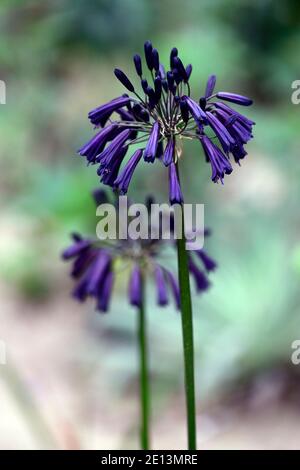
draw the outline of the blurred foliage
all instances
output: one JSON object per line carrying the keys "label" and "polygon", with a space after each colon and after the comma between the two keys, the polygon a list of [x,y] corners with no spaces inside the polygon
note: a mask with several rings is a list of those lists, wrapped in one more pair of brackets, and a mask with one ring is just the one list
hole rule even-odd
{"label": "blurred foliage", "polygon": [[[192,87],[196,95],[202,93],[208,73],[217,73],[219,89],[234,90],[254,97],[255,105],[246,113],[256,120],[255,139],[249,146],[249,156],[222,187],[210,183],[210,167],[204,164],[200,147],[193,143],[186,147],[182,168],[183,183],[187,201],[205,202],[205,217],[214,234],[210,241],[210,251],[218,260],[220,268],[215,274],[211,291],[201,299],[195,299],[196,346],[199,366],[198,379],[208,392],[214,387],[277,361],[289,361],[291,341],[300,329],[298,307],[300,299],[298,285],[300,281],[299,256],[299,185],[300,167],[299,108],[290,104],[291,82],[297,78],[300,4],[295,0],[281,2],[274,0],[253,1],[221,0],[212,1],[106,0],[1,1],[0,57],[2,78],[7,82],[7,105],[1,108],[0,121],[2,132],[0,151],[1,208],[2,213],[0,260],[2,278],[32,299],[55,295],[58,287],[57,278],[67,273],[59,260],[60,251],[68,242],[68,235],[72,230],[94,233],[95,212],[89,193],[98,183],[94,168],[86,168],[85,163],[75,152],[92,133],[86,116],[89,109],[121,92],[119,85],[113,78],[112,69],[116,64],[133,74],[131,54],[142,51],[143,40],[150,38],[158,47],[163,58],[167,61],[169,48],[176,45],[185,61],[193,63]],[[124,306],[125,276],[120,274],[119,295],[109,316],[104,319],[91,315],[91,328],[97,344],[101,334],[101,349],[115,341],[119,344],[106,355],[106,365],[124,385],[134,376],[133,357],[134,313]],[[154,386],[163,388],[166,381],[177,382],[177,365],[181,360],[180,318],[171,308],[158,310],[152,298],[154,294],[149,286],[149,311],[154,375],[159,376]],[[141,199],[149,191],[163,201],[166,195],[164,168],[143,164],[136,171],[131,198]]]}

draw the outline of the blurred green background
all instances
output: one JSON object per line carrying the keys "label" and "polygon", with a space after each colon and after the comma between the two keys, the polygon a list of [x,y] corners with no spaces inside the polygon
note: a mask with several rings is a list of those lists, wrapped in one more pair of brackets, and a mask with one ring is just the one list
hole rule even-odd
{"label": "blurred green background", "polygon": [[[59,259],[60,252],[69,242],[69,232],[75,230],[93,234],[95,229],[95,211],[89,192],[99,184],[93,167],[88,168],[75,151],[93,134],[87,116],[88,110],[124,92],[112,73],[116,65],[133,76],[132,54],[141,53],[145,39],[151,39],[167,63],[170,47],[177,46],[185,63],[194,64],[191,82],[194,97],[201,96],[209,73],[217,74],[217,89],[245,94],[255,99],[255,104],[245,113],[257,123],[254,129],[255,137],[247,147],[249,155],[220,186],[210,182],[210,165],[204,165],[200,145],[187,143],[182,161],[183,187],[187,201],[205,203],[205,223],[214,230],[208,244],[209,252],[219,263],[211,290],[201,298],[194,297],[197,390],[199,403],[199,447],[204,448],[299,448],[300,437],[299,414],[300,368],[291,363],[291,342],[300,337],[300,248],[299,239],[300,161],[299,106],[291,104],[292,82],[299,78],[300,6],[299,1],[253,0],[186,0],[112,0],[2,1],[0,8],[0,77],[7,86],[7,103],[1,107],[0,179],[1,183],[0,275],[1,309],[0,337],[7,345],[7,366],[0,366],[1,413],[0,448],[137,448],[137,403],[136,312],[125,304],[126,279],[121,276],[109,316],[95,315],[91,305],[78,306],[68,297],[71,286],[67,267]],[[148,309],[152,377],[153,437],[155,448],[184,448],[185,436],[180,318],[173,308],[159,309],[155,306],[153,288],[149,284]],[[166,174],[162,165],[140,165],[135,173],[130,195],[138,201],[150,192],[163,202],[167,195]]]}

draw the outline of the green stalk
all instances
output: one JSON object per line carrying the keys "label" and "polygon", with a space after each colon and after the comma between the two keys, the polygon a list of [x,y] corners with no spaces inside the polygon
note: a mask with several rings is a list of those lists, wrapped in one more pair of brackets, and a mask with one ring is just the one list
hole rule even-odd
{"label": "green stalk", "polygon": [[177,240],[178,268],[179,282],[181,305],[182,332],[183,338],[184,362],[185,380],[186,407],[187,415],[187,425],[188,447],[189,450],[196,450],[196,417],[195,394],[194,371],[194,353],[193,330],[193,323],[191,297],[189,276],[188,263],[188,258],[185,245],[186,242],[184,228],[184,212],[182,207],[182,237]]}
{"label": "green stalk", "polygon": [[149,389],[148,362],[147,348],[146,325],[146,319],[144,303],[144,281],[142,275],[142,300],[140,308],[139,306],[138,319],[138,337],[140,361],[140,393],[141,415],[141,424],[140,433],[141,445],[141,449],[145,450],[149,450],[150,446],[149,441]]}

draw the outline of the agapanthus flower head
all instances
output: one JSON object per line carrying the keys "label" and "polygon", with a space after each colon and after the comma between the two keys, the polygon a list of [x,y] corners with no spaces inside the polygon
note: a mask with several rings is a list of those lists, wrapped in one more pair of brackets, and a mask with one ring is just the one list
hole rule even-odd
{"label": "agapanthus flower head", "polygon": [[[157,228],[158,238],[150,238],[133,240],[129,238],[102,242],[99,238],[89,238],[76,234],[72,235],[72,244],[62,252],[62,258],[67,261],[72,261],[71,276],[76,283],[73,293],[75,299],[82,302],[89,298],[93,298],[96,303],[96,310],[103,312],[108,311],[112,295],[115,278],[127,268],[129,272],[128,281],[128,300],[131,305],[139,307],[142,301],[142,281],[151,276],[154,281],[156,292],[156,300],[158,305],[163,306],[168,305],[172,297],[177,309],[180,309],[180,295],[177,277],[165,264],[165,260],[161,261],[162,250],[169,244],[172,251],[175,247],[174,238],[167,239],[162,235],[161,226]],[[188,251],[189,269],[195,282],[196,292],[201,293],[207,290],[210,285],[208,278],[209,273],[215,269],[218,264],[203,250]],[[104,190],[94,190],[93,195],[96,205],[110,202]],[[155,202],[153,197],[147,199],[146,203],[148,207]],[[150,233],[152,229],[150,217],[147,221]],[[206,230],[203,235],[208,235],[210,231]],[[117,208],[118,199],[114,201]],[[171,233],[173,228],[171,222]]]}
{"label": "agapanthus flower head", "polygon": [[[211,165],[213,182],[223,182],[224,176],[232,172],[230,155],[238,165],[247,154],[244,147],[252,137],[252,128],[255,123],[232,108],[231,104],[250,106],[253,100],[239,94],[224,92],[215,92],[216,76],[212,74],[208,79],[203,96],[197,99],[191,98],[191,90],[189,82],[192,71],[192,64],[185,66],[179,56],[177,48],[172,48],[170,55],[170,70],[166,70],[160,62],[159,54],[150,41],[144,43],[145,67],[139,54],[135,54],[133,60],[136,73],[141,86],[137,90],[125,73],[117,67],[114,72],[116,77],[131,95],[125,94],[89,112],[89,120],[96,128],[100,128],[92,139],[79,150],[80,155],[85,156],[89,164],[99,164],[98,174],[102,182],[109,185],[123,194],[127,192],[133,172],[141,160],[152,163],[159,159],[165,166],[170,167],[169,174],[170,202],[182,202],[181,190],[177,188],[176,173],[172,166],[177,166],[181,153],[179,141],[185,139],[195,139],[201,142],[207,162]],[[123,171],[121,167],[128,151],[134,145],[138,146],[138,150],[130,160]],[[174,190],[177,195],[174,200]]]}

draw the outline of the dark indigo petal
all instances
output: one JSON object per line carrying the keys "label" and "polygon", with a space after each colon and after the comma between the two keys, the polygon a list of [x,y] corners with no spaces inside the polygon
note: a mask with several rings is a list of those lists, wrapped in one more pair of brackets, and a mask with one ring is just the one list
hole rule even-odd
{"label": "dark indigo petal", "polygon": [[108,163],[104,165],[100,165],[100,166],[97,172],[100,177],[101,182],[114,188],[114,183],[116,179],[123,160],[127,152],[128,148],[127,146],[125,147],[121,147],[114,155],[112,160]]}
{"label": "dark indigo petal", "polygon": [[192,260],[193,259],[189,258],[189,270],[193,276],[195,281],[196,287],[197,292],[202,292],[206,290],[210,287],[210,283],[204,272],[200,270],[197,266]]}
{"label": "dark indigo petal", "polygon": [[187,75],[186,70],[180,58],[178,56],[174,58],[175,69],[177,69],[180,76],[183,81],[184,79],[185,83],[188,79]]}
{"label": "dark indigo petal", "polygon": [[117,68],[115,68],[114,73],[116,77],[123,85],[126,88],[131,92],[134,92],[134,88],[131,82],[123,71]]}
{"label": "dark indigo petal", "polygon": [[226,104],[221,102],[216,102],[215,101],[214,106],[230,113],[231,114],[235,114],[243,121],[250,125],[255,125],[255,122],[249,119],[245,116],[236,111]]}
{"label": "dark indigo petal", "polygon": [[214,75],[210,75],[207,82],[206,87],[205,94],[205,98],[209,98],[213,93],[216,83],[216,76]]}
{"label": "dark indigo petal", "polygon": [[92,265],[89,271],[88,276],[88,280],[86,289],[89,295],[96,295],[100,286],[101,285],[111,262],[111,258],[109,254],[104,250],[100,250]]}
{"label": "dark indigo petal", "polygon": [[163,162],[165,166],[169,166],[174,160],[175,144],[174,138],[169,138],[168,142],[166,146],[163,158]]}
{"label": "dark indigo petal", "polygon": [[145,94],[147,93],[148,85],[148,83],[146,79],[142,79],[141,81],[141,85],[143,90]]}
{"label": "dark indigo petal", "polygon": [[171,93],[175,94],[176,90],[175,81],[173,73],[170,71],[168,71],[167,74],[167,79],[168,89],[169,89]]}
{"label": "dark indigo petal", "polygon": [[186,75],[188,81],[190,77],[192,72],[192,64],[189,64],[187,65],[185,71],[186,69]]}
{"label": "dark indigo petal", "polygon": [[90,265],[94,259],[96,255],[95,250],[90,248],[86,249],[88,250],[83,250],[76,258],[72,266],[72,269],[70,275],[74,278],[79,278],[83,275]]}
{"label": "dark indigo petal", "polygon": [[152,54],[153,48],[152,44],[150,41],[146,41],[144,45],[144,49],[146,62],[149,69],[150,70],[154,69],[153,68],[153,58]]}
{"label": "dark indigo petal", "polygon": [[142,77],[142,64],[140,55],[136,54],[135,54],[133,58],[136,71],[139,76]]}
{"label": "dark indigo petal", "polygon": [[218,98],[237,104],[244,106],[250,106],[253,102],[253,100],[249,98],[242,95],[237,94],[233,93],[223,92],[218,92],[216,95]]}
{"label": "dark indigo petal", "polygon": [[123,121],[134,121],[134,117],[133,116],[132,111],[128,111],[123,109],[118,109],[117,112]]}
{"label": "dark indigo petal", "polygon": [[82,251],[86,251],[90,246],[90,241],[86,240],[82,240],[77,242],[76,242],[63,251],[62,255],[62,259],[67,260],[75,257],[79,255]]}
{"label": "dark indigo petal", "polygon": [[98,189],[93,190],[92,195],[94,200],[96,204],[96,206],[110,202],[106,191],[100,188],[96,188]]}
{"label": "dark indigo petal", "polygon": [[128,129],[126,129],[120,133],[117,137],[115,137],[108,147],[100,154],[98,156],[96,160],[97,163],[109,164],[110,162],[114,157],[114,156],[124,144],[126,141],[130,136],[132,131]]}
{"label": "dark indigo petal", "polygon": [[159,71],[159,54],[157,50],[158,49],[153,48],[152,51],[152,60],[153,68],[157,71]]}
{"label": "dark indigo petal", "polygon": [[207,119],[206,113],[204,112],[196,102],[189,97],[187,96],[182,97],[185,99],[189,109],[191,113],[195,120],[199,120],[206,121]]}
{"label": "dark indigo petal", "polygon": [[167,287],[165,277],[163,271],[161,267],[157,265],[155,269],[155,281],[157,292],[157,302],[160,306],[164,306],[168,304],[168,300]]}
{"label": "dark indigo petal", "polygon": [[143,150],[141,149],[137,149],[127,163],[114,183],[114,187],[115,187],[119,190],[121,194],[126,194],[132,177],[136,167],[138,164],[143,154]]}
{"label": "dark indigo petal", "polygon": [[179,181],[177,171],[176,164],[172,162],[169,166],[169,195],[170,203],[172,204],[176,204],[176,203],[180,204],[183,202],[183,198]]}
{"label": "dark indigo petal", "polygon": [[102,312],[107,312],[109,305],[112,293],[114,278],[114,274],[112,270],[110,270],[105,277],[105,278],[97,293],[97,302],[96,309]]}
{"label": "dark indigo petal", "polygon": [[182,77],[178,70],[179,69],[173,68],[172,71],[176,85],[178,86],[182,81]]}
{"label": "dark indigo petal", "polygon": [[77,152],[82,156],[85,156],[88,162],[94,164],[96,160],[96,158],[103,150],[108,141],[112,138],[116,136],[117,127],[114,123],[104,128],[100,131],[88,142]]}
{"label": "dark indigo petal", "polygon": [[229,133],[227,129],[225,127],[212,113],[208,112],[206,114],[208,122],[210,126],[213,130],[217,136],[225,152],[229,152],[231,145],[235,143],[235,141]]}
{"label": "dark indigo petal", "polygon": [[130,304],[136,306],[136,307],[140,307],[142,303],[142,276],[141,269],[139,265],[135,265],[133,269],[132,270],[129,282],[128,291],[128,295]]}
{"label": "dark indigo petal", "polygon": [[220,149],[214,144],[211,141],[207,136],[202,136],[200,140],[204,150],[206,156],[211,165],[212,171],[212,178],[211,176],[212,181],[216,183],[220,180],[223,182],[224,175],[232,173],[232,168],[230,163],[227,157],[223,155]]}
{"label": "dark indigo petal", "polygon": [[197,255],[201,260],[205,268],[208,272],[216,270],[217,264],[203,249],[200,250],[194,252],[197,254]]}
{"label": "dark indigo petal", "polygon": [[185,99],[181,99],[180,102],[180,104],[181,116],[184,122],[187,123],[189,119],[189,109],[187,103]]}
{"label": "dark indigo petal", "polygon": [[151,108],[152,109],[153,109],[157,103],[157,97],[155,93],[154,89],[149,86],[148,85],[146,92],[147,95],[149,99],[149,104]]}
{"label": "dark indigo petal", "polygon": [[156,121],[153,125],[150,136],[145,149],[144,152],[144,159],[145,161],[153,163],[155,159],[160,133],[160,124]]}
{"label": "dark indigo petal", "polygon": [[109,102],[94,109],[88,113],[89,120],[96,126],[100,125],[103,127],[110,116],[113,112],[120,108],[129,104],[131,99],[128,97],[119,97]]}
{"label": "dark indigo petal", "polygon": [[172,49],[170,55],[170,66],[172,70],[175,66],[174,62],[174,58],[177,57],[178,53],[178,49],[175,47],[173,48]]}

